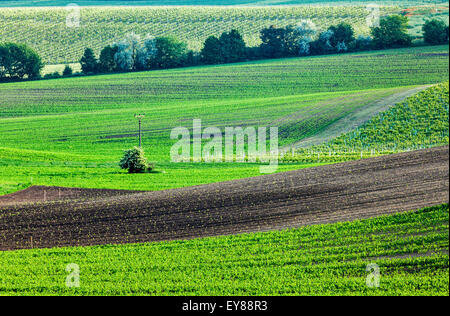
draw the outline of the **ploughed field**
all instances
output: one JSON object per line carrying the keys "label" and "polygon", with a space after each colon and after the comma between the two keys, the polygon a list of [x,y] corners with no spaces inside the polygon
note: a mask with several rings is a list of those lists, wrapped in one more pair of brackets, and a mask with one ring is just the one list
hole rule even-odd
{"label": "ploughed field", "polygon": [[[171,241],[131,244],[8,251],[0,251],[0,295],[251,295],[449,295],[449,208],[446,204],[415,211],[385,215],[369,219],[310,226],[286,230]],[[80,288],[68,288],[65,283],[67,276],[67,263],[76,263],[81,269]],[[380,288],[368,287],[366,281],[375,263],[380,269]]]}
{"label": "ploughed field", "polygon": [[[116,191],[101,191],[97,190],[79,191],[80,195],[68,200],[64,198],[65,188],[60,201],[55,188],[46,202],[35,202],[40,191],[43,201],[47,187],[31,189],[33,194],[22,193],[0,197],[0,250],[131,243],[190,238],[263,231],[365,218],[426,207],[449,202],[449,146],[441,147],[283,173],[233,181],[164,191],[122,194]],[[34,203],[22,204],[28,200]]]}

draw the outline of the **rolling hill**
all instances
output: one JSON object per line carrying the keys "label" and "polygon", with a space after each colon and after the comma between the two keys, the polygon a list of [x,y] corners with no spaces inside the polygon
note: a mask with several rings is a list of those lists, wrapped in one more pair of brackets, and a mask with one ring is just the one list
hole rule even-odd
{"label": "rolling hill", "polygon": [[[205,164],[179,164],[170,162],[170,148],[176,142],[169,137],[172,128],[182,126],[192,129],[192,119],[201,119],[204,127],[216,126],[222,129],[228,126],[268,126],[293,113],[303,112],[302,119],[295,123],[306,132],[302,134],[280,134],[280,144],[288,145],[319,132],[334,122],[349,116],[363,107],[402,91],[408,91],[418,86],[448,81],[448,46],[438,46],[341,55],[291,59],[206,67],[29,82],[0,84],[0,134],[0,183],[3,193],[12,192],[31,185],[51,185],[73,187],[139,190],[159,190],[235,179],[259,175],[259,166],[254,164],[213,163]],[[156,172],[151,174],[129,176],[118,169],[117,164],[124,150],[137,144],[137,122],[133,116],[137,113],[145,113],[143,143],[151,160],[157,163]],[[280,164],[279,171],[305,168],[310,164]]]}
{"label": "rolling hill", "polygon": [[[60,188],[58,193],[62,197],[69,193],[65,198],[59,198],[56,188],[34,188],[8,196],[0,197],[0,251],[35,248],[44,248],[109,244],[138,243],[153,241],[185,239],[300,227],[306,225],[328,223],[365,218],[447,203],[449,194],[449,148],[448,146],[419,151],[384,156],[363,160],[213,184],[153,192],[125,192],[105,190],[85,190]],[[31,199],[26,198],[29,190]]]}
{"label": "rolling hill", "polygon": [[[352,24],[357,35],[368,35],[369,27],[366,20],[371,11],[366,8],[369,3],[378,3],[381,16],[392,14],[405,14],[410,18],[409,33],[415,38],[422,39],[422,26],[425,20],[435,18],[443,20],[448,24],[448,5],[441,1],[428,0],[420,1],[323,1],[319,0],[271,1],[190,1],[183,2],[177,1],[82,1],[76,3],[84,7],[79,8],[80,18],[80,27],[69,27],[66,22],[68,17],[75,11],[65,8],[68,2],[56,1],[0,1],[0,36],[1,40],[28,44],[38,52],[48,66],[45,70],[46,74],[55,69],[61,71],[61,64],[73,64],[78,63],[86,47],[91,47],[98,55],[103,47],[122,40],[126,34],[133,32],[142,36],[175,36],[187,43],[189,48],[198,51],[202,48],[204,40],[211,35],[219,36],[222,32],[236,29],[240,31],[249,46],[256,46],[260,44],[260,31],[264,28],[273,25],[281,26],[294,25],[305,19],[311,19],[321,31],[333,24],[344,22]],[[269,4],[284,4],[280,6],[273,6]],[[156,6],[135,6],[143,4]],[[246,4],[237,8],[236,4]],[[291,6],[286,4],[303,4]],[[100,7],[94,5],[107,4]],[[183,4],[194,6],[181,6]],[[177,6],[165,6],[173,4]]]}
{"label": "rolling hill", "polygon": [[[424,295],[449,295],[449,177],[448,116],[449,46],[444,45],[211,66],[9,83],[0,83],[0,295]],[[82,27],[76,30],[65,27],[66,8],[0,8],[0,39],[29,43],[43,55],[47,63],[77,61],[85,45],[97,49],[133,30],[142,34],[165,35],[171,33],[183,37],[195,50],[206,36],[234,27],[243,31],[249,44],[256,44],[259,28],[273,24],[285,25],[309,17],[325,26],[336,21],[351,21],[360,33],[367,32],[365,1],[324,1],[230,0],[220,5],[247,5],[242,7],[82,7]],[[200,119],[203,127],[217,127],[222,135],[226,127],[276,126],[279,130],[279,145],[292,151],[303,143],[306,152],[297,152],[298,159],[280,161],[275,174],[261,176],[260,163],[175,163],[170,158],[171,147],[176,141],[170,134],[175,127],[185,127],[192,133],[193,119]],[[129,174],[119,169],[118,162],[125,150],[137,145],[137,114],[143,114],[143,147],[156,168],[151,173]],[[57,6],[61,1],[0,1],[0,6]],[[69,288],[65,282],[72,266],[81,269],[81,287]],[[382,12],[399,12],[400,7],[433,2],[426,1],[396,1]],[[114,1],[107,4],[170,4],[174,1]],[[381,281],[378,286],[368,283],[370,272],[379,269]],[[185,4],[215,4],[219,1],[186,0]],[[253,7],[270,4],[301,4],[308,6]],[[389,149],[389,155],[369,152],[374,149]],[[99,5],[104,1],[79,1],[83,5]],[[409,31],[420,30],[420,16]],[[351,156],[334,155],[334,151],[343,151]],[[322,6],[327,2],[347,6]]]}

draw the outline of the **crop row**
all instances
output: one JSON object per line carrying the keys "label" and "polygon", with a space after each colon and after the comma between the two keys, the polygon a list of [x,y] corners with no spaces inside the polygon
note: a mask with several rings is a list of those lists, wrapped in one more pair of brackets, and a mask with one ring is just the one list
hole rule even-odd
{"label": "crop row", "polygon": [[372,118],[362,126],[350,132],[340,136],[325,144],[297,150],[292,154],[285,156],[284,161],[311,162],[332,162],[358,159],[379,154],[388,154],[396,152],[413,150],[445,145],[449,145],[449,86],[448,82],[427,89],[415,95]]}
{"label": "crop row", "polygon": [[[369,13],[363,5],[355,6],[331,6],[327,7],[315,6],[289,7],[226,8],[222,7],[213,8],[209,7],[139,8],[81,8],[81,27],[71,28],[66,26],[67,9],[61,8],[14,8],[0,9],[0,38],[5,41],[19,42],[28,44],[36,50],[48,64],[78,62],[85,48],[90,47],[98,51],[106,45],[121,40],[127,33],[132,32],[142,35],[148,34],[156,36],[174,35],[186,42],[191,49],[200,50],[205,39],[209,36],[214,35],[219,36],[222,32],[237,28],[243,35],[249,46],[256,46],[260,44],[259,34],[260,30],[271,25],[285,26],[291,24],[296,24],[305,19],[310,19],[322,29],[326,29],[329,25],[345,21],[352,24],[358,34],[368,34],[366,19]],[[382,13],[387,14],[399,12],[399,7],[382,7]]]}

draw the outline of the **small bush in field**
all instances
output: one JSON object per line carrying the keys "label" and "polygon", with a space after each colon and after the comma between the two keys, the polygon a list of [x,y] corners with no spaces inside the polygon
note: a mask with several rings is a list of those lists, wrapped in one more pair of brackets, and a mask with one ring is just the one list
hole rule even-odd
{"label": "small bush in field", "polygon": [[129,173],[143,173],[148,172],[152,170],[152,166],[145,157],[145,154],[142,148],[135,147],[132,149],[126,150],[124,156],[118,165],[123,169],[127,169]]}

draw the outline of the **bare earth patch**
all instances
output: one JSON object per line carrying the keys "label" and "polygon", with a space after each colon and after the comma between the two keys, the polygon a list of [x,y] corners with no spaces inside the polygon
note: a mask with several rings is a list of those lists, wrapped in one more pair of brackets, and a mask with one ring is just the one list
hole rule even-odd
{"label": "bare earth patch", "polygon": [[33,186],[27,189],[6,195],[0,197],[0,207],[9,205],[10,206],[22,204],[33,204],[31,203],[70,200],[90,200],[105,197],[110,197],[118,195],[125,195],[133,193],[141,192],[139,191],[112,190],[90,189],[56,187],[39,186]]}

